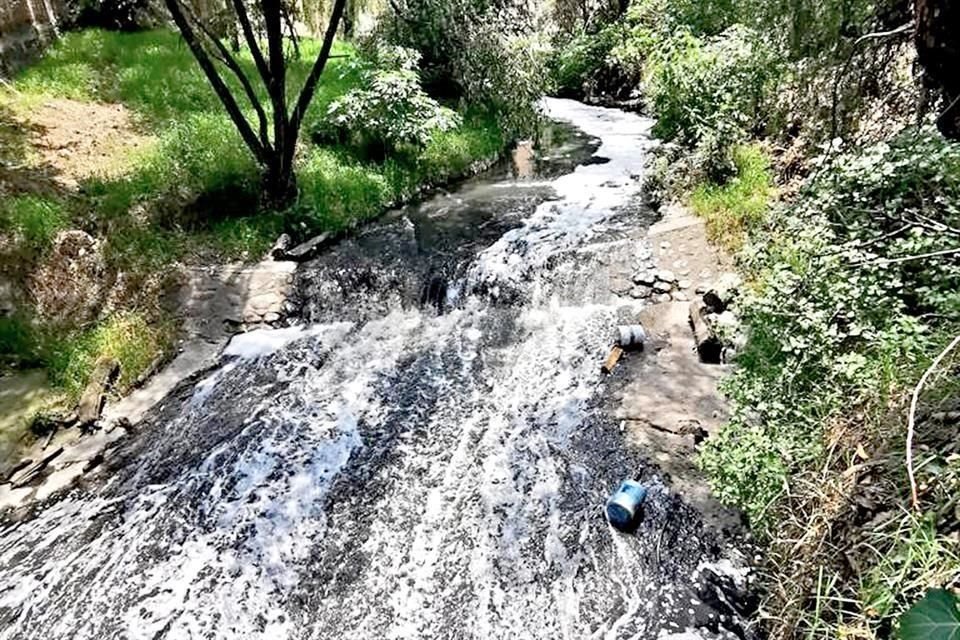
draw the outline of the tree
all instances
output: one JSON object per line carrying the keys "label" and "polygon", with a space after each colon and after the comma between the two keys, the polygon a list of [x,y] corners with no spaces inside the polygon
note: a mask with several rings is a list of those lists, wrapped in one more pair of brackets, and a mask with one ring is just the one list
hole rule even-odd
{"label": "tree", "polygon": [[925,79],[927,86],[941,89],[945,100],[945,108],[938,118],[938,127],[945,136],[960,141],[960,74],[957,70],[960,59],[960,4],[953,0],[917,0],[915,5],[916,21],[915,42],[918,54],[918,60],[926,73]]}
{"label": "tree", "polygon": [[[164,0],[173,20],[245,143],[263,170],[265,197],[271,207],[284,208],[296,197],[296,179],[294,169],[295,152],[303,120],[330,55],[333,43],[348,0],[335,0],[329,18],[321,49],[296,100],[288,102],[287,87],[288,49],[295,50],[297,35],[293,26],[292,9],[284,0],[228,0],[228,11],[238,25],[254,61],[257,75],[251,79],[218,33],[209,12],[198,4],[204,0]],[[222,75],[225,70],[235,75],[256,116],[256,126],[247,120],[236,97]],[[270,124],[267,108],[262,104],[255,86],[257,82],[262,83],[269,98]],[[261,34],[266,44],[265,51],[261,46]]]}

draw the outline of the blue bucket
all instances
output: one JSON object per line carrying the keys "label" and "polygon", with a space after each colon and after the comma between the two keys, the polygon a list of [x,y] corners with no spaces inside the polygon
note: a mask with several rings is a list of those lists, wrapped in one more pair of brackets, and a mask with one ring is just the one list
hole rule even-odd
{"label": "blue bucket", "polygon": [[632,531],[635,527],[640,511],[641,506],[647,493],[646,487],[637,481],[627,480],[621,483],[617,490],[608,500],[606,506],[606,514],[608,521],[612,526],[621,531]]}

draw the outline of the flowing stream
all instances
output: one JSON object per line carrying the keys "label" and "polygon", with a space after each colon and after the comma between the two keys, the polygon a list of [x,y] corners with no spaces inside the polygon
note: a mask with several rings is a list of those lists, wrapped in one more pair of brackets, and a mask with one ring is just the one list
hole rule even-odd
{"label": "flowing stream", "polygon": [[[652,220],[640,194],[652,122],[639,116],[562,100],[548,100],[549,115],[560,123],[532,173],[495,171],[372,224],[302,268],[298,280],[301,326],[237,336],[217,369],[185,385],[147,418],[95,479],[23,517],[0,520],[0,639],[182,639],[647,638],[694,639],[750,637],[743,614],[743,561],[733,542],[703,526],[697,513],[668,489],[605,413],[605,381],[599,369],[623,304],[596,275],[613,255],[639,260],[650,254],[641,232]],[[643,522],[635,535],[616,533],[602,518],[602,504],[621,479],[635,475],[651,482]]]}

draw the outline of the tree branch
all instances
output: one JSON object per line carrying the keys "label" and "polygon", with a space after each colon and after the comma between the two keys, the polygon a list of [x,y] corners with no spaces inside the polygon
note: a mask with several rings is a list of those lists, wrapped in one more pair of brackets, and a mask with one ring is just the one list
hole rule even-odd
{"label": "tree branch", "polygon": [[264,58],[244,5],[242,0],[232,0],[232,3],[249,49],[265,86],[269,87],[270,81],[270,72],[268,67]]}
{"label": "tree branch", "polygon": [[233,72],[240,82],[246,94],[249,101],[256,112],[258,120],[260,141],[267,153],[272,152],[268,130],[268,121],[266,115],[252,84],[234,57],[223,43],[201,19],[193,17],[206,36],[208,40],[212,42],[220,55],[212,54]]}
{"label": "tree branch", "polygon": [[850,53],[840,73],[835,76],[832,89],[831,126],[831,140],[837,138],[838,117],[839,86],[841,81],[846,75],[860,44],[872,39],[878,39],[905,34],[911,32],[914,26],[912,22],[888,31],[868,33],[856,39],[852,45]]}
{"label": "tree branch", "polygon": [[872,266],[892,264],[948,255],[960,254],[960,248],[953,248],[937,251],[914,255],[903,256],[894,258],[882,258],[875,260],[870,260],[853,263],[849,266],[871,265]]}
{"label": "tree branch", "polygon": [[938,367],[947,354],[960,344],[960,336],[957,336],[937,357],[923,375],[913,391],[908,419],[908,428],[906,440],[906,466],[911,492],[911,503],[914,510],[919,511],[918,491],[914,471],[912,450],[915,431],[915,420],[918,401],[920,393],[931,373]]}
{"label": "tree branch", "polygon": [[204,72],[231,119],[236,126],[244,141],[256,157],[259,162],[265,163],[267,159],[264,148],[249,123],[246,119],[229,89],[217,71],[207,52],[199,41],[193,28],[181,9],[179,0],[164,0],[167,8],[201,68]]}
{"label": "tree branch", "polygon": [[313,98],[317,84],[329,58],[332,47],[347,0],[336,0],[333,8],[328,26],[320,52],[302,89],[295,108],[291,115],[290,127],[295,137],[298,132],[308,107]]}

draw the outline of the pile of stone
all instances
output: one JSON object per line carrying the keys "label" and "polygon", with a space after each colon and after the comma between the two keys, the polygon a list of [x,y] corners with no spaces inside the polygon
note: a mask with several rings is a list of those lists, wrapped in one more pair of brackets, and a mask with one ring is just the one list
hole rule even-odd
{"label": "pile of stone", "polygon": [[674,272],[666,269],[646,269],[635,273],[632,279],[634,285],[628,294],[634,299],[651,299],[657,302],[684,301],[689,300],[688,291],[693,284],[688,280],[679,279]]}

